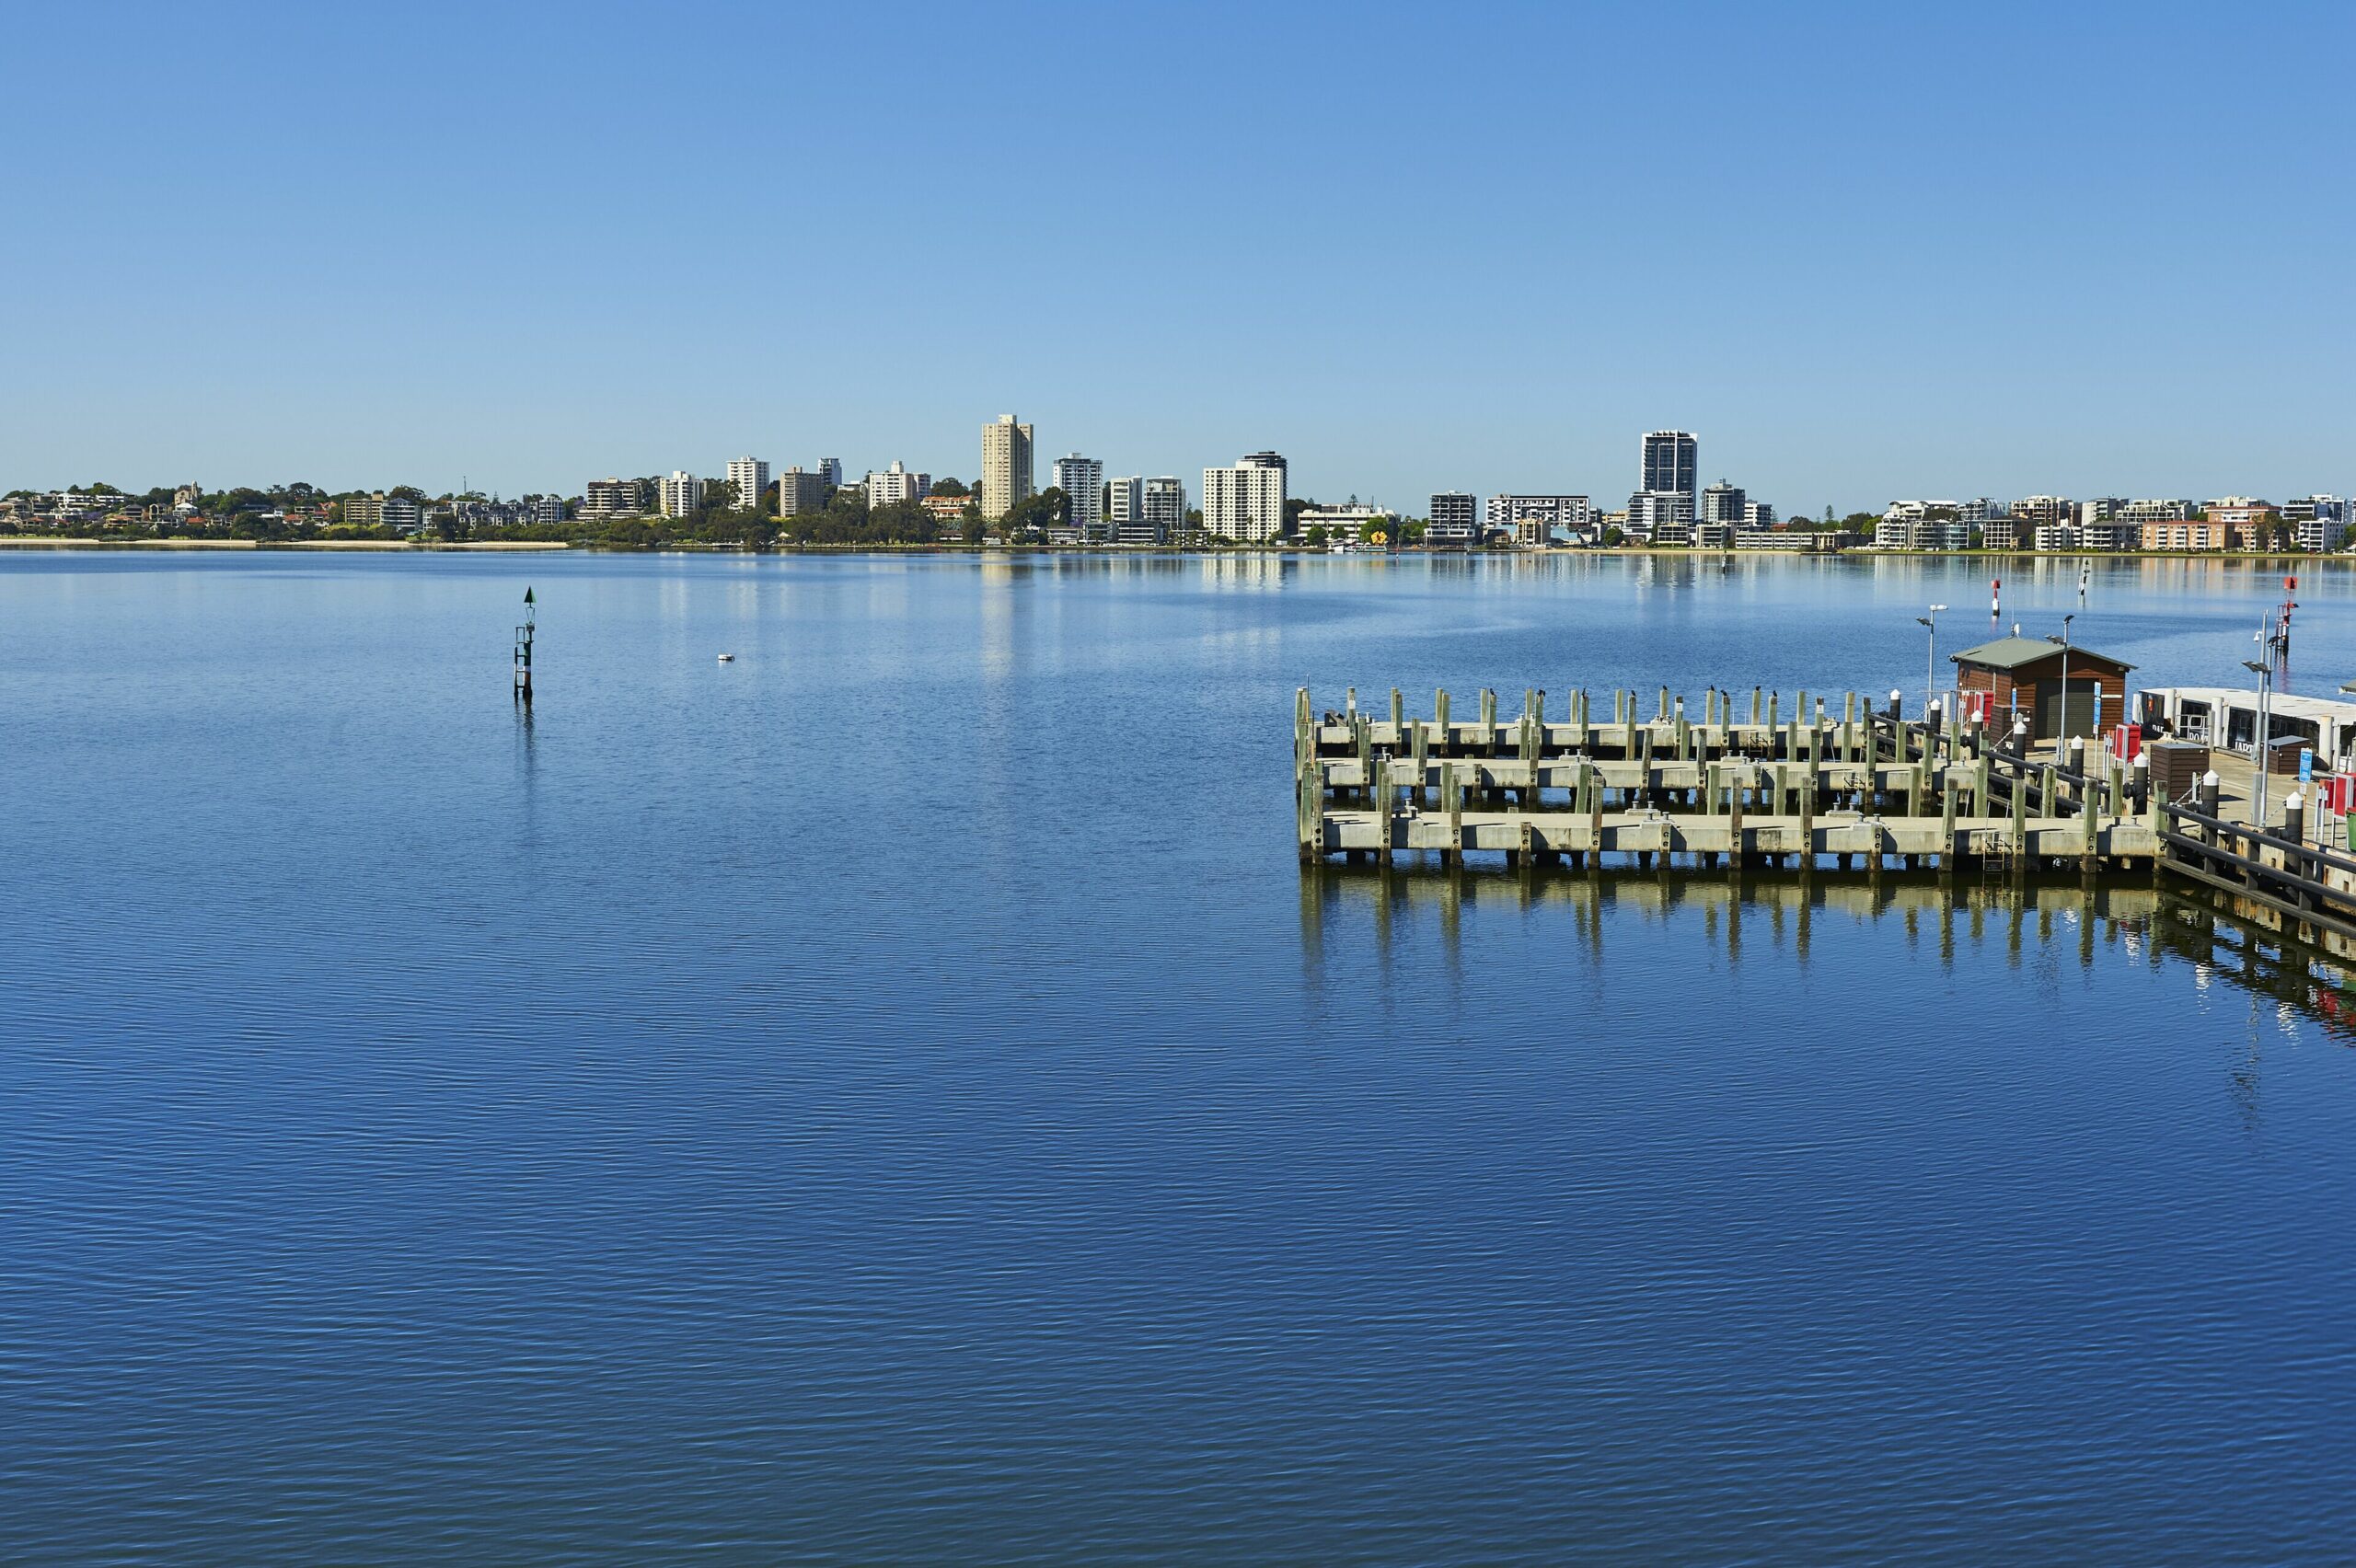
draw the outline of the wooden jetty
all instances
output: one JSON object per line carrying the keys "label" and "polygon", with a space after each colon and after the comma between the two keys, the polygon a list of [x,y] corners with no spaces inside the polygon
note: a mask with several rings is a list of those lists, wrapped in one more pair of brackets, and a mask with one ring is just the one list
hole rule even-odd
{"label": "wooden jetty", "polygon": [[1360,711],[1354,691],[1343,710],[1316,712],[1307,687],[1295,699],[1295,776],[1299,849],[1304,865],[1334,857],[1388,864],[1411,854],[1451,866],[1471,853],[1501,853],[1508,865],[1655,870],[1968,870],[1984,876],[2050,870],[2175,876],[2356,940],[2356,859],[2308,844],[2296,809],[2279,831],[2229,819],[2213,772],[2194,799],[2158,799],[2141,758],[2130,767],[2076,739],[2062,749],[2034,747],[2022,731],[1932,713],[1915,720],[1842,693],[1837,709],[1803,692],[1787,713],[1778,693],[1708,691],[1695,706],[1662,688],[1650,705],[1631,691],[1570,693],[1563,718],[1549,718],[1543,691],[1525,690],[1518,716],[1501,716],[1496,693],[1484,689],[1472,714],[1455,714],[1448,691],[1437,693],[1429,717],[1411,717],[1394,687],[1385,715]]}

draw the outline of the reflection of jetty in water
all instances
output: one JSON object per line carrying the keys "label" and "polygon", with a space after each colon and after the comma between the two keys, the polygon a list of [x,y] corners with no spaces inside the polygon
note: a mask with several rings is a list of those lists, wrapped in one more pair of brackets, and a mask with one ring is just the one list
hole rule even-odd
{"label": "reflection of jetty in water", "polygon": [[1909,940],[1934,939],[1942,963],[1953,962],[1958,939],[1974,946],[2000,940],[2011,966],[2033,955],[2074,952],[2082,967],[2106,962],[2154,966],[2171,959],[2191,964],[2204,985],[2212,978],[2291,1007],[2348,1043],[2356,1044],[2356,992],[2347,957],[2287,938],[2268,911],[2252,909],[2253,919],[2169,889],[2071,879],[1985,882],[1947,877],[1840,878],[1673,876],[1626,871],[1590,875],[1523,876],[1467,870],[1447,875],[1416,874],[1319,862],[1301,870],[1300,920],[1305,961],[1321,965],[1329,940],[1390,956],[1395,924],[1437,920],[1442,961],[1452,974],[1462,974],[1461,916],[1471,906],[1568,915],[1572,940],[1581,949],[1600,955],[1613,942],[1646,941],[1654,926],[1694,913],[1733,960],[1757,951],[1806,966],[1820,921],[1900,920]]}

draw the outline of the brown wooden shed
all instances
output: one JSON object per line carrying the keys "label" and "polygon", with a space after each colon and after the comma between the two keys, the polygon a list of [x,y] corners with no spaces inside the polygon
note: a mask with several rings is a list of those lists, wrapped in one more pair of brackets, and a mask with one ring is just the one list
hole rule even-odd
{"label": "brown wooden shed", "polygon": [[2046,740],[2062,734],[2065,666],[2068,733],[2092,737],[2098,727],[2126,721],[2126,675],[2134,666],[2084,647],[2065,647],[2057,641],[2009,636],[1953,654],[1958,691],[1991,693],[1992,721],[1999,734],[2010,730],[2012,713],[2031,717],[2033,737]]}

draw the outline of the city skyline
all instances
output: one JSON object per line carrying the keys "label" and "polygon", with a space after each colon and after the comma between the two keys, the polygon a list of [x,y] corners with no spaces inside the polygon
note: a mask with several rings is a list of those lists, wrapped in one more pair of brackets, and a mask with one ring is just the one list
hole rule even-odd
{"label": "city skyline", "polygon": [[[1296,453],[1295,491],[1404,500],[1478,481],[1506,491],[1623,488],[1628,430],[1704,432],[1703,467],[1793,508],[1868,509],[1892,495],[2096,490],[2130,474],[2156,494],[2223,494],[2265,479],[2346,490],[2356,375],[2318,327],[2350,316],[2351,217],[2335,202],[2350,135],[2336,113],[2127,113],[2099,82],[2272,78],[2286,52],[2328,78],[2356,33],[2344,7],[2281,7],[2260,29],[2223,15],[2100,6],[2049,16],[2001,6],[1941,16],[1706,7],[1676,34],[1693,90],[1666,114],[1652,77],[1597,69],[1574,100],[1491,91],[1497,50],[1597,63],[1633,57],[1658,26],[1641,13],[1519,14],[1484,25],[1401,7],[1255,12],[1248,53],[1210,16],[990,14],[915,5],[805,14],[711,6],[658,17],[593,14],[551,29],[495,7],[405,17],[260,6],[233,23],[140,5],[21,19],[19,110],[40,146],[0,173],[17,208],[70,219],[12,253],[0,318],[22,374],[0,390],[0,469],[13,484],[230,482],[263,471],[340,489],[401,481],[525,492],[567,475],[671,471],[682,452],[843,451],[964,476],[976,409],[1020,408],[1055,452],[1181,476],[1270,439]],[[650,118],[633,94],[599,91],[644,59],[698,54],[807,62],[793,96],[694,94]],[[1154,66],[1175,89],[1162,111],[1137,114],[1116,71],[1086,72],[1049,97],[990,92],[1068,43]],[[876,116],[849,62],[911,36],[958,66],[944,88]],[[1618,225],[1667,167],[1696,216],[1690,242],[1625,246]],[[745,217],[719,238],[606,220],[634,202],[704,200]],[[808,214],[887,189],[912,219],[821,240]],[[987,144],[1039,202],[976,202],[968,149]],[[346,113],[352,60],[405,86],[399,115]],[[1397,118],[1365,112],[1367,84],[1391,79],[1465,113]],[[1266,237],[1240,249],[1227,222],[1161,225],[1137,244],[1138,213],[1230,213]]]}

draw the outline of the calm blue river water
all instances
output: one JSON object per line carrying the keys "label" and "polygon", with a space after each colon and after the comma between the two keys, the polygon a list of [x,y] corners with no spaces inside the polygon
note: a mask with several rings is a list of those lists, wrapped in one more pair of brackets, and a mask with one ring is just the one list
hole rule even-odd
{"label": "calm blue river water", "polygon": [[[2356,1065],[2337,975],[2130,884],[2102,894],[1771,885],[1747,901],[1711,882],[1302,875],[1291,847],[1290,694],[1452,690],[1724,685],[1921,691],[1923,604],[1943,600],[1942,652],[1987,632],[1985,569],[1940,563],[382,557],[0,557],[0,1559],[10,1562],[1428,1563],[1953,1562],[2329,1562],[2356,1537]],[[2224,680],[2279,586],[2269,571],[2180,561],[2099,569],[2073,633],[2158,682]],[[2350,674],[2351,578],[2304,582],[2293,688],[2327,692]],[[2038,635],[2076,606],[2074,567],[2015,564],[2005,615]],[[507,644],[526,582],[539,600],[539,702],[526,721],[510,705]]]}

